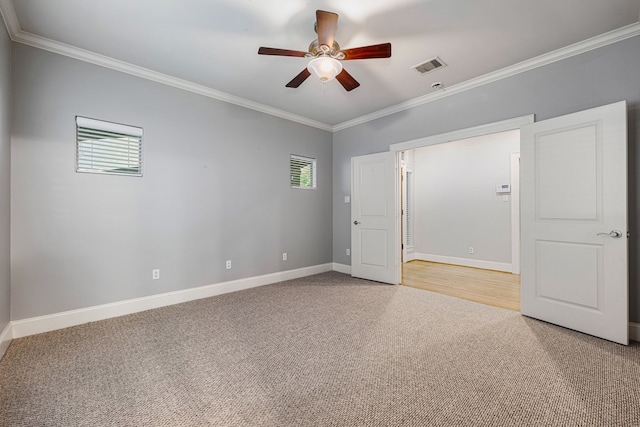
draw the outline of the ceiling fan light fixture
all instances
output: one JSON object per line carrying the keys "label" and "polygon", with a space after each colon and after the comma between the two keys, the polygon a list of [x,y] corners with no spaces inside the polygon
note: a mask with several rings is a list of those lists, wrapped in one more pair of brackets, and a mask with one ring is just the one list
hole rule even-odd
{"label": "ceiling fan light fixture", "polygon": [[347,92],[353,90],[361,85],[343,68],[341,61],[380,58],[391,58],[391,43],[387,43],[353,48],[342,50],[334,38],[337,28],[338,14],[320,10],[316,10],[316,31],[319,37],[309,45],[308,52],[296,50],[262,47],[258,49],[258,55],[268,55],[311,58],[306,67],[284,86],[288,88],[297,88],[312,75],[324,83],[335,78]]}
{"label": "ceiling fan light fixture", "polygon": [[341,62],[328,56],[321,56],[312,59],[307,66],[308,71],[323,82],[329,81],[335,78],[343,69]]}

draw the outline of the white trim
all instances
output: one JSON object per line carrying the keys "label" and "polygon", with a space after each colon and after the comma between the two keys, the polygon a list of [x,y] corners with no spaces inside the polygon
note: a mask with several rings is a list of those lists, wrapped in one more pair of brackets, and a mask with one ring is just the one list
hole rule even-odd
{"label": "white trim", "polygon": [[12,328],[12,324],[10,321],[6,326],[3,331],[0,335],[0,361],[5,353],[11,342],[13,337]]}
{"label": "white trim", "polygon": [[417,253],[413,252],[414,251],[406,253],[406,255],[404,259],[404,263],[412,261],[417,259],[416,254]]}
{"label": "white trim", "polygon": [[252,101],[185,80],[141,67],[69,45],[29,33],[20,30],[12,39],[17,42],[90,63],[132,75],[218,100],[302,124],[328,131],[333,131],[332,126],[292,113]]}
{"label": "white trim", "polygon": [[333,131],[332,126],[315,120],[252,101],[185,80],[151,70],[109,57],[21,30],[13,5],[12,0],[0,0],[0,10],[8,33],[12,41],[38,48],[114,70],[198,94],[288,120],[324,130]]}
{"label": "white trim", "polygon": [[466,91],[556,62],[639,35],[640,35],[640,23],[635,23],[574,44],[524,61],[441,90],[406,101],[393,106],[382,109],[333,126],[333,132],[342,130],[419,106],[426,104],[430,102]]}
{"label": "white trim", "polygon": [[471,259],[431,254],[415,253],[415,259],[440,263],[450,264],[483,269],[507,272],[511,274],[512,266],[510,263],[505,263],[490,261]]}
{"label": "white trim", "polygon": [[403,151],[448,142],[496,133],[518,129],[524,125],[533,123],[535,120],[535,115],[531,114],[523,116],[482,125],[453,131],[445,133],[392,144],[390,146],[390,151]]}
{"label": "white trim", "polygon": [[640,323],[629,322],[629,340],[640,342]]}
{"label": "white trim", "polygon": [[394,183],[393,188],[394,192],[395,222],[394,220],[395,230],[395,283],[391,284],[402,285],[402,280],[402,218],[399,211],[402,205],[401,198],[401,184],[400,186],[401,172],[400,165],[402,154],[401,152],[395,152],[393,156],[394,158]]}
{"label": "white trim", "polygon": [[31,318],[19,320],[12,322],[12,334],[14,339],[82,324],[125,315],[204,298],[299,278],[330,271],[334,268],[332,263],[319,265],[220,283],[133,299]]}
{"label": "white trim", "polygon": [[352,266],[333,262],[333,271],[336,271],[345,274],[351,275],[351,267]]}
{"label": "white trim", "polygon": [[10,38],[14,41],[133,75],[192,92],[295,122],[325,130],[335,132],[409,109],[490,83],[583,53],[636,36],[640,34],[640,23],[635,23],[609,32],[504,68],[441,90],[425,95],[334,125],[330,125],[229,94],[207,87],[98,54],[23,31],[21,29],[11,0],[0,0],[0,10]]}
{"label": "white trim", "polygon": [[511,153],[511,163],[510,167],[511,177],[511,254],[512,274],[520,274],[520,197],[520,152],[515,153]]}
{"label": "white trim", "polygon": [[[350,275],[351,266],[338,263],[330,263],[316,266],[228,282],[148,297],[97,306],[50,315],[15,321],[8,324],[0,335],[0,360],[1,360],[12,340],[14,339],[98,320],[121,316],[147,310],[236,291],[325,272],[331,270]],[[629,340],[640,342],[640,323],[629,322]],[[19,328],[19,332],[14,331],[15,327]],[[414,254],[422,256],[427,254]]]}
{"label": "white trim", "polygon": [[18,21],[13,4],[11,0],[0,0],[0,13],[4,21],[9,37],[13,40],[14,35],[20,31],[19,21]]}

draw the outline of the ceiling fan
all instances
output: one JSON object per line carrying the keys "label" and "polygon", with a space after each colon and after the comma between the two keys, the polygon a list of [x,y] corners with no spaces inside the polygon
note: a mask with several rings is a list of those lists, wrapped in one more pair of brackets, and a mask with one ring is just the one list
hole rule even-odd
{"label": "ceiling fan", "polygon": [[307,67],[289,82],[285,87],[298,88],[312,73],[323,82],[336,78],[347,91],[351,91],[361,85],[342,67],[341,61],[348,60],[379,58],[391,58],[391,44],[387,43],[342,50],[334,38],[337,28],[338,14],[320,10],[316,10],[316,22],[314,28],[319,37],[309,45],[309,52],[265,47],[259,47],[258,54],[267,55],[312,58]]}

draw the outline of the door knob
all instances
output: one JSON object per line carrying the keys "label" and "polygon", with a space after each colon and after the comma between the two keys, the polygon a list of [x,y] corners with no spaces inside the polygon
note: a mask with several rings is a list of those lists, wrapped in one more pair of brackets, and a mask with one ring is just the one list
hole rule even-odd
{"label": "door knob", "polygon": [[607,233],[597,233],[597,236],[607,236],[615,238],[619,238],[622,236],[622,232],[621,232],[617,230],[612,230],[611,232]]}
{"label": "door knob", "polygon": [[352,223],[355,225],[359,225],[360,223],[360,222],[356,220]]}

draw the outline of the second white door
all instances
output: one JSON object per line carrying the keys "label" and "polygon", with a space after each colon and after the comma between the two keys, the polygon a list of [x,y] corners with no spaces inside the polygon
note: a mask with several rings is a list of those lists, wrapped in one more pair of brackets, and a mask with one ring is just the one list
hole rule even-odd
{"label": "second white door", "polygon": [[521,134],[521,310],[522,314],[620,343],[628,344],[627,146],[626,103],[622,102],[523,126]]}
{"label": "second white door", "polygon": [[392,284],[400,284],[400,257],[398,239],[399,239],[397,213],[398,197],[398,175],[396,169],[395,152],[384,152],[352,158],[351,242],[352,276]]}

